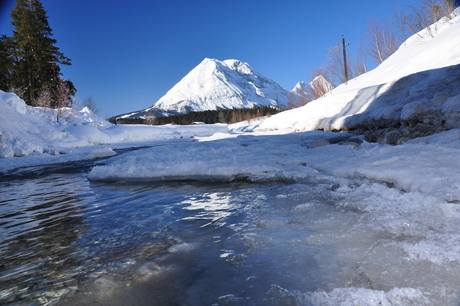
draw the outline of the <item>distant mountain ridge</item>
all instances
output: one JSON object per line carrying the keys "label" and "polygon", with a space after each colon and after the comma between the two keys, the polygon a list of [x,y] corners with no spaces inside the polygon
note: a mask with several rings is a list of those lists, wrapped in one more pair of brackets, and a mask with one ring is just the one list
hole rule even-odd
{"label": "distant mountain ridge", "polygon": [[298,107],[306,104],[323,96],[334,89],[334,85],[329,82],[324,76],[318,74],[312,81],[308,83],[304,82],[298,82],[293,88],[290,93],[290,104],[294,107]]}
{"label": "distant mountain ridge", "polygon": [[279,108],[287,106],[290,93],[274,81],[260,74],[246,63],[236,60],[228,60],[220,61],[215,59],[205,58],[200,64],[193,69],[161,98],[149,108],[139,111],[117,116],[116,118],[130,119],[135,118],[161,117],[210,110],[251,108],[259,106],[271,106]]}

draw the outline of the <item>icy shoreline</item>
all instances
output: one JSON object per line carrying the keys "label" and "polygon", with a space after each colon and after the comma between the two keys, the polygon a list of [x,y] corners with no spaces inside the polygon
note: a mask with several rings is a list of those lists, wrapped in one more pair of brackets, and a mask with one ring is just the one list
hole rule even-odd
{"label": "icy shoreline", "polygon": [[[330,284],[330,290],[311,293],[273,288],[273,294],[285,302],[294,300],[304,305],[380,305],[441,305],[458,303],[458,285],[460,278],[460,133],[458,122],[460,115],[460,20],[458,16],[450,23],[440,22],[436,36],[414,35],[393,55],[376,69],[337,88],[329,94],[298,109],[289,110],[252,125],[236,125],[162,126],[111,126],[86,109],[56,123],[53,113],[30,107],[12,93],[0,93],[0,174],[18,171],[26,167],[101,158],[106,158],[91,169],[85,181],[132,182],[183,180],[229,182],[237,180],[248,182],[288,182],[274,200],[287,207],[293,201],[300,201],[295,208],[307,218],[311,207],[325,205],[358,213],[364,223],[343,224],[334,218],[322,220],[308,219],[308,230],[315,232],[315,225],[323,231],[300,241],[309,246],[333,244],[347,269],[342,272],[338,284]],[[308,180],[321,186],[322,179],[329,182],[323,191],[334,196],[333,201],[319,197],[314,203],[302,201],[311,190],[296,190],[288,194],[289,186],[299,186]],[[150,147],[116,156],[116,149],[129,147]],[[353,139],[350,133],[324,132],[350,129],[363,133]]]}

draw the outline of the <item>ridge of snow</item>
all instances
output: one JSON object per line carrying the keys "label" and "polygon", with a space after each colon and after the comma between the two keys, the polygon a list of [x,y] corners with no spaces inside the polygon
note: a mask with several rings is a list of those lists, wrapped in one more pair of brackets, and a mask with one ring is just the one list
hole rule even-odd
{"label": "ridge of snow", "polygon": [[[460,64],[460,16],[458,15],[451,20],[442,19],[433,26],[436,30],[434,37],[429,36],[425,29],[413,35],[406,40],[395,53],[375,69],[353,79],[346,84],[340,85],[324,97],[315,100],[300,108],[286,111],[275,115],[265,121],[259,126],[259,130],[272,130],[290,128],[299,131],[322,129],[327,131],[345,129],[351,124],[357,124],[366,119],[394,118],[401,115],[401,109],[415,97],[419,99],[424,98],[420,94],[424,86],[428,86],[427,79],[432,81],[431,86],[445,86],[440,92],[446,92],[448,98],[457,96],[460,92],[445,82],[456,82],[460,77],[460,68],[455,66]],[[428,108],[441,111],[442,103],[435,102],[435,97],[427,95],[425,103],[418,104],[417,109]],[[363,115],[353,118],[350,123],[350,117],[357,114]],[[399,95],[399,99],[396,103],[392,98]],[[408,99],[400,96],[407,95]],[[378,105],[374,102],[379,101]]]}
{"label": "ridge of snow", "polygon": [[28,106],[16,94],[0,91],[0,113],[2,117],[0,121],[0,158],[29,155],[35,152],[42,153],[49,142],[48,140],[54,138],[59,138],[59,132],[51,125],[34,115],[28,112]]}

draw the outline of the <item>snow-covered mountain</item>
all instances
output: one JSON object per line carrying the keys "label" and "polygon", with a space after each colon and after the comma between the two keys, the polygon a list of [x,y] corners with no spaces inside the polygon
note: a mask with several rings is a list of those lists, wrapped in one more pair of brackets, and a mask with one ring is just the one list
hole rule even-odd
{"label": "snow-covered mountain", "polygon": [[304,105],[312,100],[311,93],[310,95],[309,87],[308,83],[302,81],[300,82],[299,82],[291,89],[289,98],[290,104],[292,107],[296,107]]}
{"label": "snow-covered mountain", "polygon": [[144,118],[148,116],[161,117],[187,113],[193,111],[251,108],[255,106],[264,106],[283,107],[287,105],[289,92],[272,80],[260,74],[246,63],[236,60],[228,60],[222,61],[206,58],[152,106],[144,110],[118,116],[118,118]]}
{"label": "snow-covered mountain", "polygon": [[334,89],[334,85],[329,82],[324,76],[318,74],[312,81],[308,83],[304,82],[298,82],[293,88],[290,92],[290,105],[296,107],[304,105],[309,102],[323,96]]}

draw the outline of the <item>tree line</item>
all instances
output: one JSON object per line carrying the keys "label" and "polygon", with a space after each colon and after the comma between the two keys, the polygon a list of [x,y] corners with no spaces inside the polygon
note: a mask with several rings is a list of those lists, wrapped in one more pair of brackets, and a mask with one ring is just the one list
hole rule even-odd
{"label": "tree line", "polygon": [[215,110],[211,110],[199,112],[191,112],[184,114],[164,117],[130,118],[119,118],[113,117],[108,120],[115,124],[138,124],[159,125],[170,124],[189,125],[195,122],[202,122],[206,124],[225,123],[232,123],[239,122],[265,116],[269,116],[279,112],[282,110],[269,106],[263,106],[259,107],[255,107],[248,109],[235,109]]}
{"label": "tree line", "polygon": [[76,88],[70,80],[63,79],[61,71],[61,65],[71,65],[71,60],[63,54],[56,45],[57,40],[53,38],[52,30],[49,25],[47,13],[40,0],[17,0],[15,6],[10,14],[14,28],[12,36],[0,35],[0,90],[14,92],[29,105],[34,106],[58,108],[69,107],[73,103],[72,98],[76,93]]}

